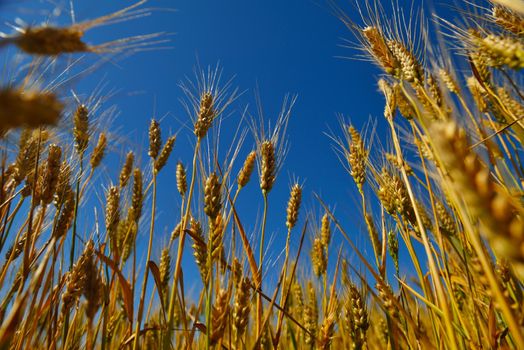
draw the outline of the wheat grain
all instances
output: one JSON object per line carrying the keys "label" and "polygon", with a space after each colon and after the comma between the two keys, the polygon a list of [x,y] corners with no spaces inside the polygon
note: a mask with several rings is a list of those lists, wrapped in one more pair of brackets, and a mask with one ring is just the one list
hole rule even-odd
{"label": "wheat grain", "polygon": [[131,151],[127,153],[125,162],[121,170],[119,177],[119,183],[121,188],[122,188],[126,187],[130,178],[132,170],[133,170],[134,158],[134,153]]}
{"label": "wheat grain", "polygon": [[366,180],[366,168],[368,156],[368,153],[359,132],[352,126],[349,126],[348,130],[349,132],[351,142],[349,146],[349,151],[348,160],[351,170],[350,172],[360,191]]}
{"label": "wheat grain", "polygon": [[105,155],[107,144],[107,138],[105,133],[101,133],[99,136],[97,143],[95,147],[91,156],[90,163],[90,164],[93,170],[94,169],[98,167],[103,159]]}
{"label": "wheat grain", "polygon": [[11,129],[22,127],[36,128],[42,126],[54,125],[59,121],[64,105],[61,103],[56,95],[50,92],[26,91],[10,88],[4,88],[0,90],[0,136],[2,136]]}
{"label": "wheat grain", "polygon": [[290,230],[295,226],[297,221],[301,202],[302,198],[302,187],[298,184],[294,184],[292,187],[288,203],[287,210],[287,214],[286,227]]}
{"label": "wheat grain", "polygon": [[323,246],[321,238],[318,237],[314,239],[313,244],[311,251],[311,260],[314,273],[318,276],[321,276],[326,273],[327,265],[327,259],[324,246]]}
{"label": "wheat grain", "polygon": [[176,176],[177,189],[179,193],[182,197],[184,197],[187,191],[187,180],[185,168],[181,162],[177,163]]}
{"label": "wheat grain", "polygon": [[275,147],[272,141],[267,140],[262,142],[260,146],[260,156],[261,160],[260,171],[260,187],[263,193],[269,193],[271,190],[274,184],[276,176],[276,162]]}
{"label": "wheat grain", "polygon": [[492,9],[492,15],[495,22],[506,30],[515,34],[520,35],[524,34],[524,18],[517,13],[503,6],[495,5]]}
{"label": "wheat grain", "polygon": [[250,152],[248,156],[247,156],[242,168],[239,172],[237,179],[238,186],[241,188],[246,186],[249,181],[253,171],[256,158],[256,151],[251,151],[253,152]]}
{"label": "wheat grain", "polygon": [[176,138],[177,137],[173,136],[168,138],[159,155],[155,162],[154,167],[155,172],[160,172],[160,171],[166,164],[168,160],[173,149]]}
{"label": "wheat grain", "polygon": [[202,139],[207,133],[212,124],[213,121],[217,115],[216,111],[214,107],[214,98],[211,92],[207,91],[202,94],[200,100],[200,108],[198,112],[196,121],[194,127],[194,132],[198,139]]}
{"label": "wheat grain", "polygon": [[249,319],[250,307],[250,293],[249,282],[246,278],[242,278],[237,285],[235,293],[235,298],[232,315],[233,319],[233,325],[236,331],[236,335],[238,338],[242,337],[247,328]]}
{"label": "wheat grain", "polygon": [[79,154],[83,154],[87,148],[89,140],[89,113],[88,108],[83,104],[79,104],[75,112],[73,117],[74,125],[74,136],[77,150]]}
{"label": "wheat grain", "polygon": [[152,119],[150,124],[149,131],[149,151],[148,153],[151,158],[155,159],[157,158],[160,151],[161,146],[162,142],[161,137],[161,131],[159,123],[156,120]]}
{"label": "wheat grain", "polygon": [[221,184],[218,179],[216,173],[211,173],[206,180],[204,190],[204,211],[207,216],[209,216],[211,220],[215,219],[218,215],[220,211],[222,206],[221,191]]}

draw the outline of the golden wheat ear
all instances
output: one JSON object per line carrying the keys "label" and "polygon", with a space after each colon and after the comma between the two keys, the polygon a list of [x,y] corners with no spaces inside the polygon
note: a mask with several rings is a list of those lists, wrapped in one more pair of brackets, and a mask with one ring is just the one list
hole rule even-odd
{"label": "golden wheat ear", "polygon": [[522,15],[524,15],[524,1],[522,0],[493,0],[493,2],[495,2],[499,4],[515,11]]}
{"label": "golden wheat ear", "polygon": [[119,182],[120,188],[122,188],[126,187],[129,181],[133,167],[135,157],[133,152],[129,151],[126,156],[126,159],[120,173],[119,178]]}
{"label": "golden wheat ear", "polygon": [[19,89],[9,88],[0,89],[0,137],[9,131],[9,130],[22,127],[35,128],[42,126],[55,125],[59,120],[64,106],[55,94],[49,92],[31,91],[24,91]]}
{"label": "golden wheat ear", "polygon": [[114,24],[150,15],[150,10],[145,8],[138,8],[147,1],[139,1],[133,5],[105,16],[64,27],[58,27],[49,25],[45,25],[38,27],[17,28],[18,33],[10,36],[5,36],[0,42],[0,47],[8,45],[15,45],[23,52],[30,55],[57,56],[64,54],[93,52],[94,53],[116,53],[126,51],[137,51],[147,49],[157,44],[166,42],[167,40],[161,38],[167,33],[155,33],[128,37],[115,40],[96,45],[90,45],[84,41],[84,33],[90,29],[104,25]]}
{"label": "golden wheat ear", "polygon": [[239,172],[238,176],[237,177],[237,181],[239,188],[245,187],[249,181],[253,172],[256,159],[256,151],[251,151],[248,155],[245,160],[243,166]]}
{"label": "golden wheat ear", "polygon": [[524,34],[524,17],[516,12],[508,8],[498,5],[493,6],[491,15],[494,22],[496,23],[505,30],[514,34],[519,35]]}
{"label": "golden wheat ear", "polygon": [[187,178],[186,171],[184,165],[180,162],[177,163],[176,174],[176,179],[177,189],[179,193],[182,197],[184,197],[187,191]]}

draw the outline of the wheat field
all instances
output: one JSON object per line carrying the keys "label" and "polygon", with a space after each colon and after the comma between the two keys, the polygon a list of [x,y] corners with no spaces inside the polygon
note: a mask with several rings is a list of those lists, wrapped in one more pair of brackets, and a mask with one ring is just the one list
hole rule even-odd
{"label": "wheat field", "polygon": [[[162,120],[148,120],[147,159],[139,159],[140,149],[129,149],[118,166],[112,157],[114,139],[92,117],[111,118],[115,110],[100,111],[98,91],[86,100],[60,92],[60,73],[47,84],[38,84],[38,74],[57,62],[67,62],[78,54],[106,56],[136,54],[163,46],[167,39],[163,33],[140,34],[91,45],[84,42],[84,34],[95,27],[110,25],[116,33],[121,22],[140,21],[144,15],[155,15],[154,7],[141,1],[104,16],[62,27],[47,25],[22,27],[0,38],[0,51],[24,55],[30,66],[20,84],[3,79],[0,89],[0,253],[0,349],[510,349],[524,349],[524,166],[522,162],[524,134],[524,1],[457,1],[463,20],[457,22],[409,3],[405,10],[394,1],[354,1],[359,16],[349,15],[342,3],[327,1],[335,21],[342,21],[360,58],[378,67],[377,92],[383,96],[384,112],[376,121],[386,129],[383,144],[344,120],[329,137],[360,198],[358,216],[367,234],[357,240],[345,222],[320,195],[313,196],[318,212],[304,210],[307,187],[299,179],[290,185],[287,210],[272,218],[274,183],[286,181],[281,172],[291,135],[287,128],[297,98],[285,98],[280,114],[273,121],[238,116],[239,133],[225,141],[227,150],[217,147],[220,122],[238,102],[239,90],[215,68],[202,68],[193,80],[182,85],[189,128],[169,134]],[[158,192],[175,187],[180,210],[171,219],[171,232],[166,236],[154,225],[162,203],[157,199]],[[282,258],[268,271],[266,252],[269,239],[267,221],[280,222],[286,237],[278,248]],[[254,223],[244,217],[235,204],[243,197],[262,209]],[[193,140],[188,164],[176,161],[180,137]],[[183,256],[194,259],[199,288],[188,288],[190,277]],[[79,221],[96,213],[87,235],[79,229]],[[158,179],[168,163],[174,169],[168,182]],[[100,174],[105,161],[119,175],[115,177]],[[97,188],[105,189],[101,207],[93,198]]]}

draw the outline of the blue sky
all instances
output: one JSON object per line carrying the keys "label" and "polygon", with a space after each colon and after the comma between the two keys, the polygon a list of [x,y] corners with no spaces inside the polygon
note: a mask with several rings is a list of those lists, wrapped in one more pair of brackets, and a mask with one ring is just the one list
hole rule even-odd
{"label": "blue sky", "polygon": [[[160,179],[159,210],[156,236],[162,244],[175,224],[173,220],[179,205],[174,179],[176,161],[190,162],[193,139],[189,131],[180,127],[189,120],[179,100],[183,95],[177,83],[186,77],[193,78],[195,66],[221,65],[225,79],[235,76],[233,84],[244,92],[234,105],[222,131],[222,138],[229,139],[240,118],[240,113],[247,106],[256,117],[255,91],[259,92],[266,120],[274,120],[287,93],[299,95],[288,127],[289,152],[270,197],[269,233],[277,237],[270,254],[274,257],[282,250],[285,234],[285,209],[292,180],[298,178],[304,185],[304,202],[301,218],[305,216],[305,208],[318,213],[319,207],[311,193],[318,193],[336,212],[356,242],[365,249],[368,240],[361,221],[359,198],[353,181],[333,151],[333,143],[326,134],[331,131],[340,136],[339,118],[342,114],[359,128],[376,118],[382,123],[383,100],[377,91],[376,82],[380,72],[368,62],[340,58],[353,56],[358,52],[341,46],[351,35],[342,23],[333,15],[325,1],[294,0],[270,1],[150,0],[147,6],[157,9],[148,17],[96,29],[86,35],[88,42],[97,43],[124,36],[158,32],[169,32],[169,49],[144,52],[107,64],[71,87],[80,96],[87,96],[95,86],[103,82],[107,91],[116,90],[107,104],[116,104],[120,112],[109,130],[128,141],[112,149],[117,155],[104,164],[104,178],[116,181],[119,168],[113,166],[129,148],[142,152],[141,158],[146,159],[147,129],[151,117],[160,118],[164,135],[181,130],[172,158]],[[94,18],[121,8],[134,2],[97,0],[93,1],[74,1],[77,21]],[[249,208],[253,221],[261,212],[261,198],[257,183],[253,180],[239,205],[246,212]],[[29,18],[8,0],[4,14],[12,19],[11,9],[23,19]],[[255,144],[250,134],[245,142],[238,165]],[[66,3],[57,23],[66,23],[71,20]],[[41,2],[40,8],[51,8],[48,2]],[[347,8],[352,18],[357,18],[348,4]],[[23,1],[29,10],[34,8],[29,1]],[[103,188],[94,190],[103,199]],[[186,261],[191,261],[190,250],[186,251]],[[142,232],[142,242],[146,242],[146,232]],[[157,243],[156,251],[157,257],[161,247]],[[252,232],[255,223],[247,224]],[[347,256],[357,258],[347,250]]]}

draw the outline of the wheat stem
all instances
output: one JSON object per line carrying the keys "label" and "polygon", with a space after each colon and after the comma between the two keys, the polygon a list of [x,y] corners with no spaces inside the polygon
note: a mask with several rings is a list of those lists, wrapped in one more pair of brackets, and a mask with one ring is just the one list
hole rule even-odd
{"label": "wheat stem", "polygon": [[[141,289],[141,293],[138,308],[137,321],[135,332],[135,337],[133,346],[133,350],[137,350],[139,341],[140,333],[140,327],[142,319],[143,314],[143,310],[145,299],[145,295],[147,287],[148,278],[149,272],[147,265],[151,258],[151,253],[152,249],[154,232],[155,224],[156,202],[157,192],[157,172],[153,170],[153,186],[152,201],[151,218],[150,227],[148,248],[147,253],[146,263],[144,267],[144,275]],[[152,167],[154,167],[154,160],[152,160]]]}
{"label": "wheat stem", "polygon": [[[259,259],[258,278],[259,282],[258,289],[262,290],[263,263],[265,233],[267,217],[268,209],[268,199],[267,192],[263,190],[263,203],[264,207],[261,228],[261,235],[259,245]],[[261,335],[262,329],[260,328],[262,324],[263,309],[262,298],[260,294],[258,294],[257,299],[256,327],[256,333],[259,338]]]}
{"label": "wheat stem", "polygon": [[183,218],[182,223],[175,266],[172,287],[170,295],[170,300],[168,312],[168,336],[164,338],[164,345],[163,343],[164,350],[168,350],[171,346],[172,330],[174,322],[174,311],[179,278],[181,270],[181,264],[186,233],[186,227],[189,220],[190,213],[190,209],[197,173],[197,159],[201,143],[201,138],[197,138],[197,142],[195,146],[192,164],[192,174],[190,186],[186,204],[185,214]]}

